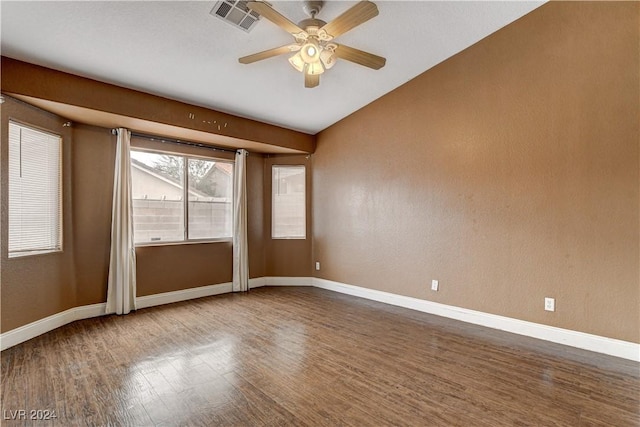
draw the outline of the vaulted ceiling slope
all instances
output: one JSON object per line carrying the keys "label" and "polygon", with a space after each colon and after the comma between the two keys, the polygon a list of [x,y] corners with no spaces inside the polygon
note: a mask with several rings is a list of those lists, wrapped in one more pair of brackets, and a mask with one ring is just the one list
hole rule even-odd
{"label": "vaulted ceiling slope", "polygon": [[[304,88],[302,76],[291,67],[285,55],[247,65],[238,63],[238,57],[290,43],[291,36],[265,19],[260,20],[249,34],[210,15],[216,1],[137,1],[125,2],[103,1],[4,1],[0,2],[2,55],[51,68],[308,133],[315,134],[439,63],[540,6],[544,2],[514,1],[375,1],[381,14],[340,37],[340,42],[387,58],[386,67],[376,71],[342,60],[322,77],[322,85],[312,89]],[[306,17],[301,2],[270,1],[274,8],[296,23]],[[355,4],[351,1],[333,1],[326,3],[318,17],[328,22]]]}

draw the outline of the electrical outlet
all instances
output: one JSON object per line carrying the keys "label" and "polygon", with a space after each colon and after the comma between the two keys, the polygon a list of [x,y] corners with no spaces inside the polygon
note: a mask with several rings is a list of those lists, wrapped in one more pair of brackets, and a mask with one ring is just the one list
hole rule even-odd
{"label": "electrical outlet", "polygon": [[439,281],[437,280],[432,280],[431,286],[431,290],[436,291],[438,291],[439,287]]}
{"label": "electrical outlet", "polygon": [[544,307],[546,311],[549,311],[554,312],[555,310],[555,298],[545,297],[545,305]]}
{"label": "electrical outlet", "polygon": [[317,261],[315,264],[315,268],[318,272],[320,269],[320,262]]}

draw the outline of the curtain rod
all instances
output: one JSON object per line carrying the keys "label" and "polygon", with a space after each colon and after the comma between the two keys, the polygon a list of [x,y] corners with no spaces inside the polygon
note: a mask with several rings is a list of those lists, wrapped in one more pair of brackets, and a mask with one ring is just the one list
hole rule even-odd
{"label": "curtain rod", "polygon": [[[211,149],[209,150],[228,152],[235,153],[239,150],[228,148],[224,148],[216,146],[213,146],[201,143],[181,140],[172,138],[154,136],[135,132],[131,131],[131,136],[134,137],[146,139],[153,141],[183,145],[191,146],[200,148]],[[117,129],[113,128],[115,129],[111,129],[111,133],[115,135],[117,134]]]}

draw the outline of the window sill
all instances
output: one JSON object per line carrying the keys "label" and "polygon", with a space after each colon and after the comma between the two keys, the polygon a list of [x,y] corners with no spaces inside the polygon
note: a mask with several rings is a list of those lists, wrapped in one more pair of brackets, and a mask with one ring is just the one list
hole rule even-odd
{"label": "window sill", "polygon": [[232,242],[232,238],[230,236],[229,238],[211,239],[194,240],[182,241],[161,241],[155,242],[135,243],[135,248],[147,247],[166,246],[191,245],[200,244],[223,243],[228,242]]}
{"label": "window sill", "polygon": [[49,250],[33,251],[23,252],[9,253],[8,255],[8,259],[16,259],[28,257],[33,256],[39,256],[51,254],[61,253],[64,251],[61,249],[53,249]]}

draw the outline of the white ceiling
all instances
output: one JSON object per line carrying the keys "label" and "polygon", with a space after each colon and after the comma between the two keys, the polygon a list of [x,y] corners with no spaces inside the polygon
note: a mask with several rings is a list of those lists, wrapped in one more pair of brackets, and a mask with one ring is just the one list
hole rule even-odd
{"label": "white ceiling", "polygon": [[[247,65],[239,64],[236,58],[292,42],[292,37],[265,19],[261,20],[249,34],[209,15],[216,1],[48,1],[1,1],[1,55],[95,79],[313,134],[322,130],[425,71],[541,5],[542,1],[375,1],[381,14],[338,38],[337,42],[387,57],[386,67],[376,71],[341,60],[321,77],[320,87],[305,90],[302,76],[289,65],[286,55]],[[300,1],[271,1],[275,9],[296,23],[306,17]],[[329,1],[317,17],[328,22],[356,3],[351,1]]]}

